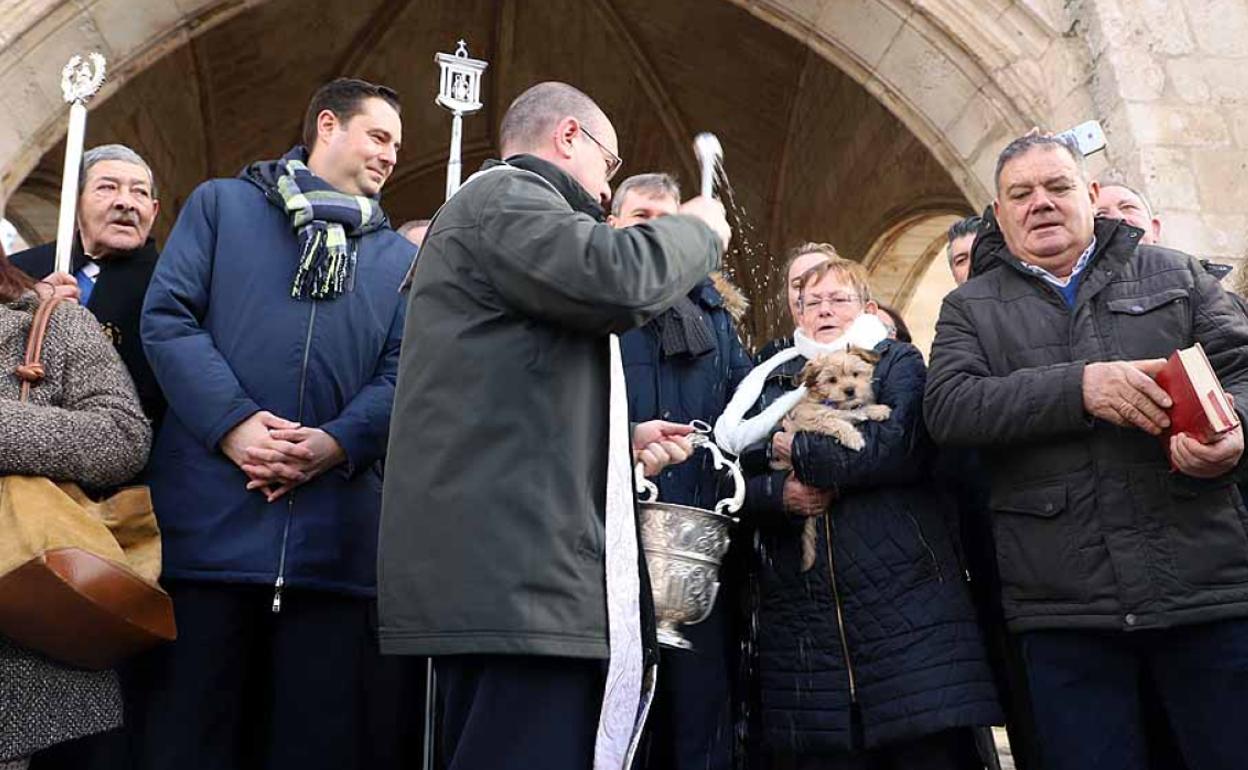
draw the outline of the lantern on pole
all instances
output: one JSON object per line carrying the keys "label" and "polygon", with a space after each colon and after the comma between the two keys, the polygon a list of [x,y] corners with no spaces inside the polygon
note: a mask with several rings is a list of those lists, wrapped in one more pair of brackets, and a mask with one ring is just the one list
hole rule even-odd
{"label": "lantern on pole", "polygon": [[92,52],[84,59],[78,55],[71,56],[62,71],[61,85],[64,100],[70,104],[70,116],[66,139],[66,145],[57,233],[55,259],[55,270],[69,273],[78,194],[78,187],[86,123],[86,103],[99,89],[105,79],[106,59],[97,52]]}
{"label": "lantern on pole", "polygon": [[[486,61],[470,58],[464,40],[459,40],[454,54],[437,53],[434,60],[440,67],[439,92],[436,103],[452,112],[452,130],[447,171],[445,198],[449,200],[461,184],[462,117],[481,110],[480,92],[481,78],[488,65]],[[433,770],[434,723],[436,692],[436,677],[431,657],[427,663],[426,699],[423,770]]]}
{"label": "lantern on pole", "polygon": [[465,41],[460,40],[454,54],[437,53],[434,58],[441,71],[437,103],[452,112],[452,133],[447,172],[446,199],[450,198],[459,187],[461,180],[462,117],[481,110],[480,91],[482,75],[487,67],[487,62],[469,57]]}

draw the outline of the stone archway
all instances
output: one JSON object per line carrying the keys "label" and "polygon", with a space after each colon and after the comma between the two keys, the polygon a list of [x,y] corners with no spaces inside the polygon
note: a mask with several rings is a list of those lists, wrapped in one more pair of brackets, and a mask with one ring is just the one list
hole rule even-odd
{"label": "stone archway", "polygon": [[971,212],[964,207],[949,206],[911,212],[901,217],[881,235],[864,259],[875,298],[902,315],[914,338],[914,342],[925,355],[929,352],[942,299],[955,286],[945,258],[948,227]]}
{"label": "stone archway", "polygon": [[[977,208],[987,201],[996,148],[1029,124],[1083,103],[1035,75],[1071,49],[1030,4],[1046,0],[997,0],[989,11],[977,0],[695,0],[674,7],[651,0],[551,0],[539,8],[516,0],[460,0],[438,4],[403,0],[365,0],[350,12],[328,4],[319,18],[290,18],[294,0],[27,0],[13,25],[0,29],[0,87],[13,117],[0,125],[0,200],[24,230],[39,230],[54,196],[64,118],[57,80],[63,62],[71,52],[98,48],[110,57],[110,79],[93,108],[88,139],[133,141],[155,167],[167,197],[157,235],[165,233],[191,185],[210,176],[233,173],[245,161],[286,149],[298,135],[299,105],[278,100],[277,76],[298,102],[324,77],[345,73],[398,81],[419,108],[404,114],[416,137],[386,193],[405,218],[424,216],[436,205],[445,150],[446,118],[419,98],[434,40],[416,40],[422,27],[469,28],[475,51],[498,63],[487,75],[487,112],[468,121],[464,144],[467,166],[493,153],[498,112],[527,81],[563,75],[605,97],[629,141],[630,172],[664,168],[693,181],[687,137],[707,126],[727,132],[731,169],[759,231],[740,278],[757,303],[752,332],[761,339],[783,320],[767,264],[797,241],[828,240],[852,258],[863,258],[907,212]],[[266,35],[275,26],[294,30],[314,46],[318,35],[339,45],[314,59],[273,60],[271,50],[288,50]],[[689,30],[704,19],[723,39],[747,46],[739,55],[729,45],[686,48]],[[553,21],[578,31],[559,40],[546,39],[535,30]],[[256,70],[276,73],[257,80]]]}
{"label": "stone archway", "polygon": [[890,0],[730,0],[798,38],[860,83],[915,134],[951,174],[966,197],[978,208],[991,200],[993,166],[1000,147],[1033,125],[1073,125],[1091,113],[1091,101],[1083,90],[1084,54],[1070,45],[1032,1],[1014,0],[986,3],[979,0],[941,0],[937,2],[905,2]]}
{"label": "stone archway", "polygon": [[[969,0],[923,3],[894,0],[729,0],[764,21],[791,34],[850,75],[893,112],[924,143],[976,205],[986,202],[990,158],[1003,139],[1037,122],[1061,120],[1065,113],[1083,116],[1082,103],[1053,80],[1046,72],[1070,70],[1072,55],[1053,26],[1026,0],[1006,0],[990,4]],[[5,199],[63,133],[63,112],[57,80],[60,66],[72,51],[102,49],[112,62],[109,81],[98,99],[105,100],[131,78],[190,39],[266,2],[259,0],[109,0],[88,4],[56,0],[36,0],[21,4],[6,21],[0,43],[9,60],[0,75],[0,93],[4,93],[11,118],[0,126],[0,199]],[[400,0],[387,0],[376,12],[379,22],[408,4]],[[613,21],[610,6],[595,2],[608,22]],[[384,35],[384,25],[378,23],[374,36]],[[374,40],[361,39],[361,50]]]}
{"label": "stone archway", "polygon": [[59,86],[61,68],[72,53],[100,50],[109,60],[108,79],[94,102],[99,105],[125,86],[132,78],[186,42],[265,0],[104,0],[89,5],[64,0],[32,0],[10,10],[0,31],[0,92],[3,96],[8,119],[0,122],[0,203],[5,202],[46,152],[64,138],[66,113]]}
{"label": "stone archway", "polygon": [[908,308],[924,275],[943,244],[948,227],[955,221],[970,213],[964,210],[950,208],[924,210],[906,215],[883,233],[865,257],[863,263],[871,277],[873,293],[877,298],[903,312]]}

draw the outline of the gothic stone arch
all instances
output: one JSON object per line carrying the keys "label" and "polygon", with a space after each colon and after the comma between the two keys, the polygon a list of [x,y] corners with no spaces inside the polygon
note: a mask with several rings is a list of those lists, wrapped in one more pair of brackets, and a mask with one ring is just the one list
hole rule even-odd
{"label": "gothic stone arch", "polygon": [[1091,115],[1091,101],[1085,86],[1085,54],[1061,35],[1036,2],[1025,0],[909,0],[730,0],[798,38],[863,85],[904,123],[947,169],[976,209],[991,201],[996,156],[1002,146],[1032,126],[1073,125]]}
{"label": "gothic stone arch", "polygon": [[[1035,0],[926,0],[728,0],[804,42],[855,79],[899,117],[949,171],[970,201],[978,207],[990,198],[992,163],[997,147],[1029,126],[1086,116],[1089,102],[1077,74],[1082,60],[1034,4]],[[0,123],[0,201],[6,200],[49,148],[64,135],[64,108],[59,95],[59,68],[73,51],[100,50],[110,59],[110,77],[98,100],[105,100],[137,73],[197,35],[266,0],[102,0],[89,4],[58,0],[32,0],[16,8],[0,30],[0,88],[9,118]]]}

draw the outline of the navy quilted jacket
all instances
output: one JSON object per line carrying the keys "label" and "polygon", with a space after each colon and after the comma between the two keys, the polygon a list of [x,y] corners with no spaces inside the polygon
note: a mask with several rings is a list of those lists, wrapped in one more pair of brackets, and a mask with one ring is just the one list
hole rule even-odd
{"label": "navy quilted jacket", "polygon": [[[785,473],[768,470],[761,443],[743,456],[751,476],[745,514],[758,531],[758,661],[764,736],[773,749],[801,754],[818,754],[850,748],[851,702],[861,709],[866,746],[873,747],[954,727],[1000,723],[1002,717],[961,567],[952,545],[949,510],[942,496],[925,483],[931,450],[920,411],[926,372],[920,352],[909,344],[886,341],[876,348],[883,356],[876,369],[876,400],[893,408],[890,420],[861,426],[867,445],[860,453],[845,449],[829,437],[799,433],[793,444],[794,473],[803,483],[840,490],[838,499],[818,522],[817,560],[809,572],[800,573],[801,519],[786,514],[781,500]],[[793,387],[792,378],[806,361],[799,357],[774,371],[756,408],[760,409]]]}

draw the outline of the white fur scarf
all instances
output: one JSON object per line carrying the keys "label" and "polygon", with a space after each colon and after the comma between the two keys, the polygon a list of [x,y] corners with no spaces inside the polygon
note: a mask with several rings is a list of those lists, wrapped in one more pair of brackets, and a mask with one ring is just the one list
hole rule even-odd
{"label": "white fur scarf", "polygon": [[807,392],[805,386],[800,386],[779,398],[756,416],[745,420],[745,415],[760,398],[767,379],[773,371],[785,363],[799,356],[809,359],[845,350],[850,346],[870,350],[889,336],[886,327],[874,314],[864,312],[854,320],[845,333],[830,343],[820,343],[806,336],[800,328],[794,332],[794,346],[779,352],[752,370],[743,380],[714,426],[715,441],[722,449],[738,456],[750,445],[767,437],[770,432]]}

